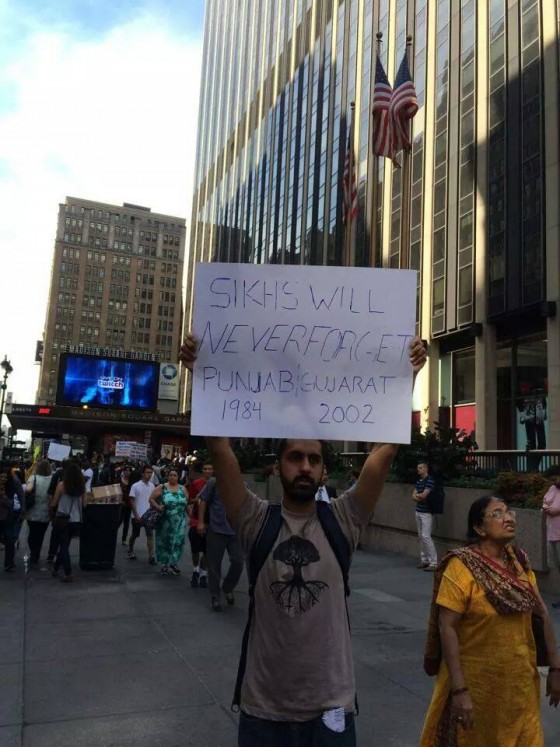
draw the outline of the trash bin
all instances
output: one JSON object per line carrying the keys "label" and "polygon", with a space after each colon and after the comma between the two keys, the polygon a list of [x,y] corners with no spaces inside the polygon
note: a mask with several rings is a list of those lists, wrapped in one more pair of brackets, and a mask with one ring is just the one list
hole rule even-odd
{"label": "trash bin", "polygon": [[118,531],[120,519],[120,504],[110,503],[91,503],[84,508],[83,521],[80,533],[80,569],[85,570],[101,570],[112,569],[114,565]]}

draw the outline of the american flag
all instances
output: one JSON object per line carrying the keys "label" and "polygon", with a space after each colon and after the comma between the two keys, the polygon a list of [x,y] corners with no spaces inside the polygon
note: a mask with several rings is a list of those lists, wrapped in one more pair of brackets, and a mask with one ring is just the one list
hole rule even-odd
{"label": "american flag", "polygon": [[382,156],[393,158],[393,143],[392,124],[390,114],[390,106],[393,92],[382,64],[377,55],[375,82],[373,96],[372,112],[373,114],[373,151],[374,155]]}
{"label": "american flag", "polygon": [[400,150],[411,151],[411,140],[409,134],[409,123],[418,111],[418,103],[416,93],[410,72],[406,52],[399,68],[390,104],[390,108],[393,136],[393,150],[396,155]]}
{"label": "american flag", "polygon": [[348,131],[347,149],[345,157],[343,177],[343,213],[342,217],[345,225],[350,225],[356,217],[358,213],[358,195],[356,171],[353,143],[353,129],[354,123],[353,108]]}

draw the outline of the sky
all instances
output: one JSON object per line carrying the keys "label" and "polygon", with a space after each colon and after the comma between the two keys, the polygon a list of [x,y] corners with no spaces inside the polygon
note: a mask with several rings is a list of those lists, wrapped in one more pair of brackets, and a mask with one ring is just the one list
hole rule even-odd
{"label": "sky", "polygon": [[0,0],[0,359],[7,355],[14,369],[7,383],[15,403],[34,403],[40,366],[34,363],[36,341],[42,338],[50,281],[58,208],[68,195],[120,205],[124,202],[149,206],[155,211],[186,218],[190,224],[205,0]]}

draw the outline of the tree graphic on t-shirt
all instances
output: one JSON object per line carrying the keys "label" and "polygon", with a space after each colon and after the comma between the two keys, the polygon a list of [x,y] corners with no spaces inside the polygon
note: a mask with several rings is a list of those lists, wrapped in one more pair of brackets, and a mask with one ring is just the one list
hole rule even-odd
{"label": "tree graphic on t-shirt", "polygon": [[270,591],[278,605],[289,613],[298,614],[307,611],[318,602],[321,594],[329,585],[321,581],[305,581],[302,575],[302,568],[312,563],[318,562],[320,558],[319,552],[313,543],[297,535],[294,535],[287,540],[279,544],[273,553],[273,559],[293,567],[293,577],[288,581],[281,581],[273,582],[270,586]]}

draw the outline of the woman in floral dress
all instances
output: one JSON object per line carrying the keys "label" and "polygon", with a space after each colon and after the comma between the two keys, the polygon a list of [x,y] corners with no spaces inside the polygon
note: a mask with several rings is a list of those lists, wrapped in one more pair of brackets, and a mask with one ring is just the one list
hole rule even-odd
{"label": "woman in floral dress", "polygon": [[182,556],[185,542],[186,513],[187,497],[183,487],[178,483],[179,475],[177,469],[170,469],[167,475],[167,482],[157,487],[150,497],[150,504],[163,514],[156,527],[156,561],[161,564],[161,575],[166,575],[170,572],[177,576],[181,572],[178,565]]}

